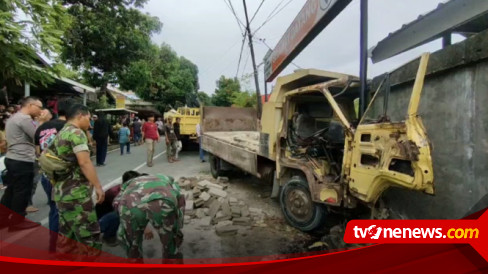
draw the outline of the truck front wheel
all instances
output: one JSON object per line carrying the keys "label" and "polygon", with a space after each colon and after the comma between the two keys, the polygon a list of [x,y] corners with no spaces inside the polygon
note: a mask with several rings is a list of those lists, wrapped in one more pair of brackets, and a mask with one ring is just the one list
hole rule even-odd
{"label": "truck front wheel", "polygon": [[209,160],[212,177],[216,179],[220,176],[222,175],[221,164],[220,158],[212,154],[209,155]]}
{"label": "truck front wheel", "polygon": [[304,232],[311,232],[322,229],[325,224],[327,215],[327,211],[324,205],[313,202],[311,196],[308,184],[302,177],[294,176],[284,186],[280,196],[280,202],[282,211],[289,224],[298,229]]}

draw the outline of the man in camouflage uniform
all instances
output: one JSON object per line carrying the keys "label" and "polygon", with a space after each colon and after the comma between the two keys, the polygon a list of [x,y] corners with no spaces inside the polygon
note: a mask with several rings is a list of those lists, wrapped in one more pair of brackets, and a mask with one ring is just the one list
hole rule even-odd
{"label": "man in camouflage uniform", "polygon": [[[82,105],[76,104],[70,108],[67,114],[67,123],[59,133],[54,141],[54,151],[59,158],[72,163],[70,170],[66,175],[54,177],[53,188],[53,196],[59,211],[59,233],[65,236],[58,239],[58,251],[65,253],[93,256],[99,255],[101,251],[100,230],[92,197],[93,188],[95,188],[98,197],[97,203],[103,202],[104,194],[90,157],[86,132],[89,128],[90,113],[86,107]],[[82,245],[78,244],[74,241],[84,244]]]}
{"label": "man in camouflage uniform", "polygon": [[159,235],[163,250],[163,255],[164,259],[178,258],[179,248],[183,239],[183,235],[181,231],[183,227],[185,202],[184,196],[180,194],[180,189],[178,184],[174,182],[173,178],[162,175],[158,175],[154,176],[145,174],[140,174],[134,171],[128,171],[123,176],[123,182],[121,191],[114,201],[114,206],[118,212],[120,217],[120,224],[118,232],[118,236],[126,250],[128,258],[142,258],[143,252],[141,247],[144,233],[148,239],[152,239],[152,232],[146,227],[150,222]]}

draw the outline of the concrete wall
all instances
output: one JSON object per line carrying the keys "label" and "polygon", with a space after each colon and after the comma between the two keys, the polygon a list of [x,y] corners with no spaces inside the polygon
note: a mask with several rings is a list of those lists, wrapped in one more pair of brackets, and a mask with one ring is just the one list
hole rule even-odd
{"label": "concrete wall", "polygon": [[[429,66],[429,73],[424,86],[419,113],[424,123],[433,146],[433,158],[436,194],[432,197],[426,194],[400,189],[391,189],[384,195],[397,217],[416,218],[463,218],[478,201],[488,193],[488,59],[484,58],[487,54],[488,33],[481,35],[431,55],[432,62]],[[412,77],[418,61],[403,67],[391,74],[393,87],[390,96],[388,113],[392,120],[401,120],[405,117],[406,109],[413,84]],[[473,43],[482,48],[485,53],[481,54],[473,47]],[[478,58],[465,58],[470,55],[474,49]],[[373,80],[373,88],[379,84],[380,77]],[[488,207],[483,202],[482,207]],[[459,59],[457,63],[453,59]]]}

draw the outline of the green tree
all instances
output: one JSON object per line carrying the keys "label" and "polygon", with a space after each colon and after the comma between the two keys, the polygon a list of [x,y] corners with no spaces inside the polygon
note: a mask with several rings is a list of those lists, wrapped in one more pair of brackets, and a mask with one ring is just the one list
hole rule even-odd
{"label": "green tree", "polygon": [[[63,29],[69,22],[64,9],[59,1],[31,0],[2,0],[0,4],[0,84],[4,85],[14,84],[19,85],[25,80],[32,83],[38,83],[45,84],[53,80],[50,75],[36,67],[39,62],[38,52],[48,57],[55,55],[61,50],[61,42],[60,38],[63,33]],[[46,69],[50,72],[56,71],[48,66]]]}
{"label": "green tree", "polygon": [[212,99],[206,92],[200,91],[197,95],[199,103],[199,106],[203,105],[204,106],[212,106]]}
{"label": "green tree", "polygon": [[217,88],[214,93],[212,97],[212,103],[216,106],[225,106],[227,107],[233,105],[233,97],[236,92],[241,93],[241,87],[238,79],[234,78],[226,78],[225,76],[221,76],[217,83]]}
{"label": "green tree", "polygon": [[157,17],[152,17],[138,10],[148,1],[146,0],[63,0],[68,12],[72,16],[73,24],[64,32],[63,43],[62,59],[75,68],[83,71],[83,75],[91,85],[105,88],[107,83],[118,83],[117,74],[139,60],[149,58],[152,51],[151,34],[159,32],[162,25]]}
{"label": "green tree", "polygon": [[232,97],[232,102],[234,106],[243,107],[256,107],[257,103],[257,97],[256,93],[247,91],[242,91],[244,92],[235,92]]}
{"label": "green tree", "polygon": [[175,108],[179,106],[198,106],[197,91],[199,87],[198,80],[198,70],[197,66],[187,59],[183,57],[178,57],[177,53],[167,44],[163,44],[160,48],[152,46],[152,50],[151,58],[141,60],[131,63],[129,67],[119,74],[120,83],[122,88],[126,89],[130,89],[134,91],[145,100],[155,103],[159,111],[164,111],[169,107]]}

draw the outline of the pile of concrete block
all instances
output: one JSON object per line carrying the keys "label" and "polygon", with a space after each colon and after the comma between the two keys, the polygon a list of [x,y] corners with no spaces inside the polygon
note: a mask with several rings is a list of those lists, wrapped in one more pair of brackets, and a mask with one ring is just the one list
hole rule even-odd
{"label": "pile of concrete block", "polygon": [[230,196],[227,191],[228,178],[224,177],[220,177],[215,181],[211,179],[196,180],[193,178],[183,178],[179,180],[179,184],[182,189],[182,193],[185,197],[186,201],[185,218],[185,223],[189,223],[194,220],[198,226],[205,229],[214,227],[216,232],[219,236],[234,235],[238,232],[239,228],[255,226],[263,226],[264,218],[264,213],[259,209],[248,207],[245,202]]}

